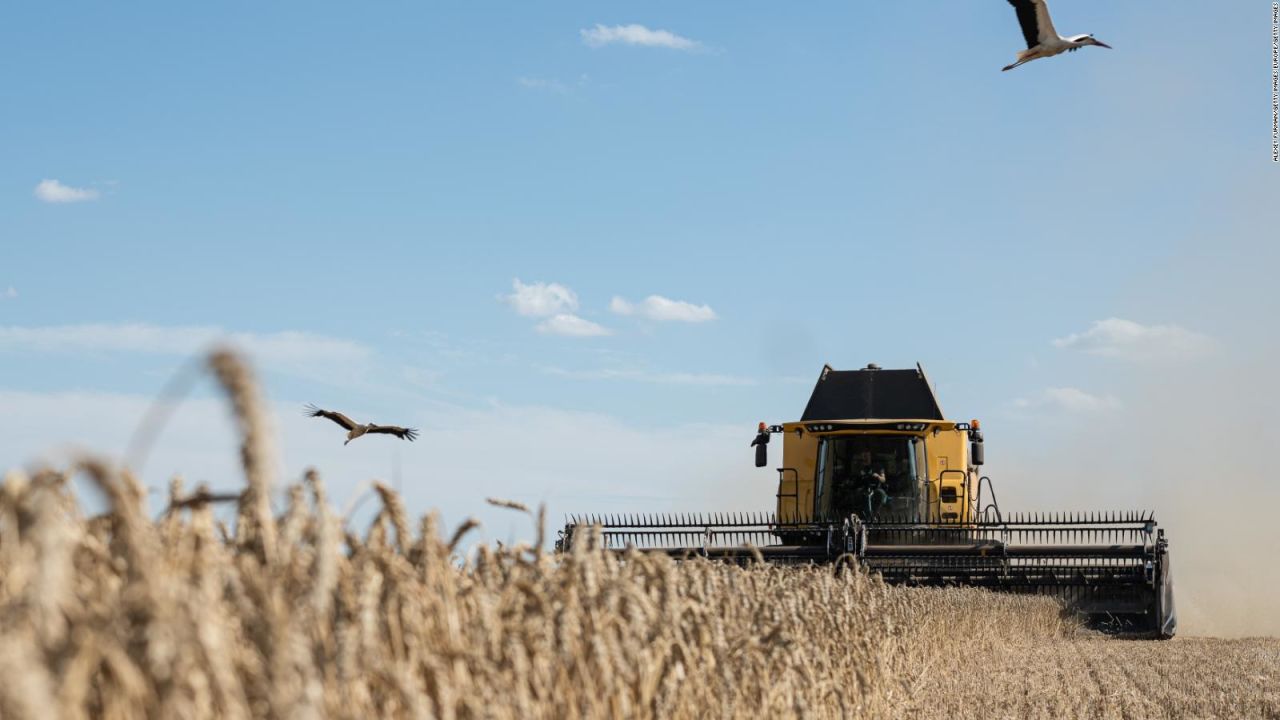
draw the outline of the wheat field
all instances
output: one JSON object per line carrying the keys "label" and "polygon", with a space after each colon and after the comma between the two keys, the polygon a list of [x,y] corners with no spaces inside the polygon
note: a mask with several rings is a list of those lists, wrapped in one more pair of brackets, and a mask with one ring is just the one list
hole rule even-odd
{"label": "wheat field", "polygon": [[[544,553],[542,513],[532,513],[536,535],[525,545],[463,550],[473,523],[442,529],[431,514],[412,521],[396,493],[375,483],[381,506],[372,524],[356,530],[332,508],[320,476],[313,472],[285,489],[282,509],[272,511],[271,453],[253,377],[235,355],[218,352],[209,362],[230,399],[243,441],[244,492],[226,498],[172,481],[165,511],[151,517],[139,482],[124,469],[88,457],[59,470],[8,473],[0,495],[0,717],[558,718],[849,717],[1280,717],[1280,641],[1185,639],[1162,642],[1113,641],[1081,630],[1047,598],[992,594],[972,589],[925,590],[890,587],[852,567],[734,566],[635,554],[614,555],[581,543],[563,557]],[[86,517],[69,483],[78,476],[97,486],[110,503],[105,513]]]}

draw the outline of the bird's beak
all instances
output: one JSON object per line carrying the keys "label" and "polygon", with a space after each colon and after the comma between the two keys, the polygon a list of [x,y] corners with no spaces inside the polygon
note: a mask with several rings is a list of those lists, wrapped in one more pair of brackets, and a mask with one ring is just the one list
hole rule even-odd
{"label": "bird's beak", "polygon": [[1108,45],[1107,44],[1102,42],[1095,39],[1095,44],[1098,46],[1109,49],[1113,49]]}

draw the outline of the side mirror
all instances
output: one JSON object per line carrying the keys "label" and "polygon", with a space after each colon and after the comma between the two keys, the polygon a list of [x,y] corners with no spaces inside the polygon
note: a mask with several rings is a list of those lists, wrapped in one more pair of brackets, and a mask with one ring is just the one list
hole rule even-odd
{"label": "side mirror", "polygon": [[970,464],[975,467],[982,466],[985,460],[984,455],[983,435],[980,429],[979,421],[975,419],[971,421],[968,434],[971,441],[970,450]]}
{"label": "side mirror", "polygon": [[755,467],[764,467],[768,465],[767,451],[767,447],[769,440],[769,433],[766,431],[761,431],[752,442],[751,445],[755,447]]}

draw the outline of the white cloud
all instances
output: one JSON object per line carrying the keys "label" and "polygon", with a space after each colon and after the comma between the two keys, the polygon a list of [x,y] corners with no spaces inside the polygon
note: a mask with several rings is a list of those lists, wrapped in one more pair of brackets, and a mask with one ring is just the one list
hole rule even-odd
{"label": "white cloud", "polygon": [[640,24],[606,26],[598,23],[594,28],[579,30],[584,44],[596,48],[612,44],[618,44],[647,47],[661,47],[686,51],[701,49],[701,43],[665,30],[652,30]]}
{"label": "white cloud", "polygon": [[[572,91],[573,87],[567,83],[555,78],[532,77],[528,76],[522,76],[517,78],[517,82],[521,87],[532,90],[545,91],[557,94],[566,94]],[[584,74],[577,83],[577,87],[581,87],[586,84],[586,77]]]}
{"label": "white cloud", "polygon": [[526,89],[534,91],[540,91],[563,95],[568,94],[587,87],[590,81],[590,76],[584,73],[578,76],[577,81],[565,81],[554,77],[520,76],[516,78],[517,84]]}
{"label": "white cloud", "polygon": [[1109,395],[1099,396],[1071,387],[1049,387],[1034,397],[1016,399],[1013,404],[1017,408],[1026,410],[1035,409],[1046,409],[1076,413],[1093,413],[1117,410],[1123,406],[1117,398]]}
{"label": "white cloud", "polygon": [[547,317],[562,313],[572,313],[578,309],[578,298],[572,290],[560,284],[537,282],[530,284],[524,284],[517,278],[513,280],[513,293],[499,297],[508,304],[520,315],[532,317]]}
{"label": "white cloud", "polygon": [[[527,518],[484,506],[485,496],[507,497],[535,506],[545,500],[553,524],[570,512],[640,512],[766,509],[772,501],[777,479],[770,471],[744,472],[751,458],[743,440],[753,428],[697,423],[631,425],[614,416],[541,407],[496,405],[474,409],[378,408],[343,406],[355,418],[409,425],[423,430],[418,442],[407,443],[391,438],[368,438],[343,447],[341,430],[324,420],[303,417],[300,400],[272,403],[273,425],[281,442],[277,453],[280,481],[296,482],[306,467],[317,467],[337,507],[349,506],[371,478],[402,486],[406,507],[415,514],[439,507],[447,533],[466,516],[477,515],[484,524],[477,538],[531,540],[532,531]],[[71,443],[119,457],[154,400],[144,395],[95,392],[25,392],[0,388],[0,463],[0,473],[22,461],[66,461]],[[153,513],[162,509],[165,484],[174,472],[185,475],[188,489],[206,479],[217,490],[232,490],[243,485],[237,442],[224,400],[215,397],[191,397],[179,404],[157,436],[141,475],[143,482],[158,491],[149,496]],[[362,504],[365,519],[376,506],[376,501]],[[357,517],[351,526],[362,532],[367,521]],[[519,458],[519,472],[512,472],[512,458]]]}
{"label": "white cloud", "polygon": [[535,328],[539,333],[575,337],[591,337],[606,336],[612,334],[609,329],[573,314],[561,313],[553,316],[538,324]]}
{"label": "white cloud", "polygon": [[96,200],[100,196],[97,190],[89,188],[78,188],[66,185],[55,179],[44,179],[34,188],[34,194],[37,199],[49,203],[69,203]]}
{"label": "white cloud", "polygon": [[1144,325],[1128,320],[1113,317],[1097,321],[1086,331],[1069,335],[1052,341],[1053,346],[1062,349],[1073,349],[1097,356],[1137,361],[1181,359],[1200,357],[1213,349],[1214,342],[1210,337],[1175,325]]}
{"label": "white cloud", "polygon": [[615,296],[610,303],[610,310],[617,314],[626,315],[635,315],[652,320],[696,323],[716,320],[717,314],[707,305],[696,305],[685,301],[673,300],[657,295],[650,295],[639,303],[632,303],[621,297]]}
{"label": "white cloud", "polygon": [[559,80],[553,79],[533,77],[522,77],[517,78],[517,83],[524,88],[538,90],[545,90],[561,94],[567,93],[569,88]]}
{"label": "white cloud", "polygon": [[632,369],[608,369],[577,371],[559,368],[547,368],[543,370],[549,374],[568,378],[584,380],[618,380],[667,385],[718,386],[749,386],[757,384],[755,380],[749,378],[717,374],[697,373],[666,373]]}
{"label": "white cloud", "polygon": [[162,326],[139,323],[125,324],[103,323],[38,327],[0,326],[0,352],[41,352],[45,353],[112,352],[176,356],[187,356],[203,351],[215,344],[227,344],[245,351],[270,368],[334,382],[350,380],[351,372],[363,366],[373,356],[370,349],[353,341],[296,331],[265,333],[232,332],[215,326]]}
{"label": "white cloud", "polygon": [[255,355],[273,359],[298,359],[318,355],[336,356],[344,358],[364,358],[371,352],[367,348],[351,341],[296,331],[284,331],[264,334],[227,331],[213,326],[162,326],[138,323],[130,324],[108,324],[104,323],[38,327],[0,326],[0,350],[31,350],[47,352],[86,351],[117,351],[162,354],[185,354],[202,349],[216,342],[225,342],[242,346]]}
{"label": "white cloud", "polygon": [[534,327],[539,333],[572,337],[597,337],[613,334],[609,329],[576,315],[579,304],[576,294],[569,288],[559,284],[538,282],[524,285],[518,278],[513,280],[513,293],[498,298],[509,305],[521,316],[546,318]]}
{"label": "white cloud", "polygon": [[15,287],[10,285],[0,294],[4,299],[13,299],[18,298],[19,294]]}

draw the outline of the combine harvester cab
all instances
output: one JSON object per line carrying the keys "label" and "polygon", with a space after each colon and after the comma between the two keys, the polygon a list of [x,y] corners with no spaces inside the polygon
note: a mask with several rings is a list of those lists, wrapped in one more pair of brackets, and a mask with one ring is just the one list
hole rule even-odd
{"label": "combine harvester cab", "polygon": [[891,583],[920,586],[976,586],[1000,591],[1051,595],[1079,614],[1091,627],[1118,635],[1172,638],[1176,626],[1167,543],[1151,512],[1001,513],[990,479],[980,473],[985,458],[979,422],[961,423],[946,420],[921,368],[885,371],[873,365],[858,371],[838,371],[824,367],[800,421],[770,426],[762,423],[754,442],[757,467],[766,467],[770,437],[781,436],[784,445],[774,512],[622,516],[612,515],[571,516],[556,546],[563,551],[588,538],[596,527],[603,547],[748,562],[756,559],[777,563],[829,563],[851,558]]}

